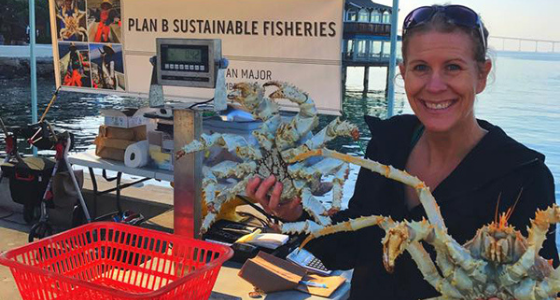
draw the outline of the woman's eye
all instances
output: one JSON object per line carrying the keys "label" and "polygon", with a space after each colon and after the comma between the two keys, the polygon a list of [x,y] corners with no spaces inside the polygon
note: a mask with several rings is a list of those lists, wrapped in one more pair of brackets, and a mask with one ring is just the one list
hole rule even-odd
{"label": "woman's eye", "polygon": [[422,64],[418,64],[413,67],[413,70],[416,71],[423,72],[428,70],[428,69],[427,65]]}
{"label": "woman's eye", "polygon": [[462,69],[459,65],[455,64],[449,64],[448,66],[447,64],[447,69],[450,71],[457,71]]}

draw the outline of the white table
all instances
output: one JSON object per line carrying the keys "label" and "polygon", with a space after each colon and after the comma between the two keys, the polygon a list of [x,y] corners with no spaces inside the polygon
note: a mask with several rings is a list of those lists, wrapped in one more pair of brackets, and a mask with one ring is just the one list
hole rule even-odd
{"label": "white table", "polygon": [[[123,210],[120,205],[120,191],[125,188],[152,179],[167,181],[172,183],[174,175],[172,171],[163,170],[154,168],[135,168],[127,167],[123,162],[101,158],[95,155],[94,149],[84,152],[71,154],[68,158],[70,164],[88,167],[93,186],[94,202],[94,217],[96,214],[97,196],[115,191],[116,191],[116,201],[119,212]],[[108,181],[116,181],[116,187],[102,191],[98,190],[96,178],[93,171],[93,168],[103,169],[103,177]],[[143,178],[130,183],[121,184],[121,179],[122,173],[138,176]],[[117,176],[113,178],[107,177],[106,170],[117,172]]]}
{"label": "white table", "polygon": [[[85,152],[72,154],[69,158],[69,162],[72,164],[88,167],[94,188],[94,195],[98,195],[113,191],[117,191],[117,200],[120,194],[120,190],[127,187],[148,179],[156,179],[171,182],[173,181],[173,172],[159,169],[149,168],[132,168],[125,166],[123,162],[99,158],[95,155],[94,151],[90,150]],[[226,262],[221,269],[214,287],[210,300],[253,299],[249,297],[249,292],[254,290],[252,285],[237,275],[242,265],[234,262]],[[349,298],[351,271],[334,271],[333,275],[339,275],[347,278],[347,281],[340,287],[328,298],[310,295],[305,293],[294,290],[271,293],[260,299],[269,300],[278,300],[282,299],[291,300],[322,300],[326,299],[337,300],[344,300]],[[114,171],[118,173],[116,180],[117,184],[116,188],[104,191],[97,191],[97,186],[92,168]],[[120,183],[120,174],[122,173],[143,177],[145,179],[122,185]],[[168,227],[173,223],[168,215],[165,219]]]}

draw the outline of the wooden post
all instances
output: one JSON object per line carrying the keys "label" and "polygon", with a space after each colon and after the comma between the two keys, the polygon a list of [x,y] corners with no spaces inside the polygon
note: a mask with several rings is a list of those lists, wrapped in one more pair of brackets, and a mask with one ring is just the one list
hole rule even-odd
{"label": "wooden post", "polygon": [[363,94],[366,95],[369,89],[369,66],[365,66],[364,69],[364,73],[363,88]]}
{"label": "wooden post", "polygon": [[387,68],[386,81],[385,98],[389,97],[388,96],[389,85],[390,75],[390,69],[388,65]]}
{"label": "wooden post", "polygon": [[347,72],[347,66],[345,65],[343,65],[341,70],[342,74],[341,73],[342,83],[342,91],[344,97],[344,95],[346,90]]}

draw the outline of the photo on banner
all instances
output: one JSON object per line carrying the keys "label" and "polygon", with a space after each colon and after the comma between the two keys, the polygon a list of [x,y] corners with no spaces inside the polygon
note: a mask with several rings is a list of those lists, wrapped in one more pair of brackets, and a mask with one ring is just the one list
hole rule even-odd
{"label": "photo on banner", "polygon": [[91,68],[88,45],[87,43],[65,42],[60,42],[58,45],[60,58],[59,59],[60,78],[62,78],[62,85],[76,87],[91,87]]}
{"label": "photo on banner", "polygon": [[80,41],[84,42],[88,40],[86,26],[86,4],[85,0],[56,0],[56,21],[57,25],[56,30],[58,41]]}
{"label": "photo on banner", "polygon": [[118,90],[123,91],[125,90],[125,78],[123,62],[122,46],[118,44],[92,44],[90,46],[91,68],[93,88],[98,89]]}
{"label": "photo on banner", "polygon": [[121,14],[121,9],[120,0],[88,0],[87,4],[88,16],[87,20],[89,37],[89,42],[100,43],[122,43]]}

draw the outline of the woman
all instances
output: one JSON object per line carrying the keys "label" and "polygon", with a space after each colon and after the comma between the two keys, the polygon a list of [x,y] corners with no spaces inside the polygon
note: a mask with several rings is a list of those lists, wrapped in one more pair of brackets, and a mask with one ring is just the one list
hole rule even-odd
{"label": "woman", "polygon": [[[519,199],[509,222],[526,235],[526,229],[537,208],[546,208],[554,203],[554,185],[552,175],[544,163],[543,155],[522,145],[506,135],[500,128],[473,116],[475,97],[485,89],[492,62],[486,58],[488,33],[478,15],[467,7],[457,5],[435,6],[416,8],[405,18],[403,28],[403,61],[400,67],[408,100],[415,114],[398,116],[385,120],[365,117],[373,136],[366,151],[366,157],[406,171],[418,177],[430,186],[451,235],[461,244],[474,237],[478,228],[493,221],[498,200],[500,213],[506,211]],[[311,242],[307,247],[331,269],[354,269],[351,288],[351,299],[422,299],[439,296],[437,291],[425,281],[409,255],[405,254],[398,260],[393,275],[383,269],[381,242],[385,232],[376,226],[355,232],[330,235]],[[365,215],[385,215],[397,220],[419,220],[426,215],[413,189],[363,169],[359,173],[354,194],[347,209],[333,216],[334,222]],[[266,210],[288,221],[294,221],[306,217],[297,201],[284,205],[278,205],[282,186],[271,177],[264,180],[255,177],[247,186],[246,193],[259,201]],[[554,234],[549,234],[540,255],[559,264]]]}

